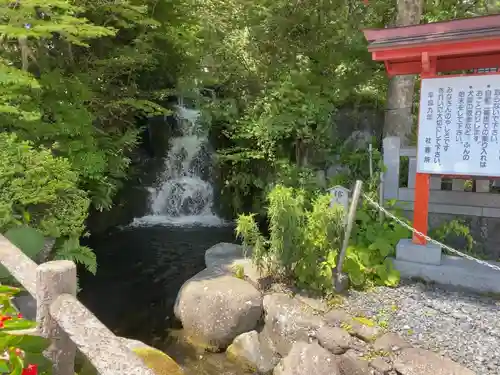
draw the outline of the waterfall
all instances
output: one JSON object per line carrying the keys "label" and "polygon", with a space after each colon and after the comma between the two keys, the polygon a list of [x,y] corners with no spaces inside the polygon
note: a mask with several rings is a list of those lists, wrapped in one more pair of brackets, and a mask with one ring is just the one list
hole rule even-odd
{"label": "waterfall", "polygon": [[206,133],[199,125],[198,121],[200,114],[198,110],[188,108],[179,104],[176,108],[176,116],[179,126],[179,136],[171,138],[169,151],[164,161],[164,168],[155,186],[150,188],[150,214],[141,218],[135,219],[132,225],[197,225],[216,226],[223,225],[224,221],[213,213],[213,188],[210,182],[210,153],[208,149],[208,141]]}

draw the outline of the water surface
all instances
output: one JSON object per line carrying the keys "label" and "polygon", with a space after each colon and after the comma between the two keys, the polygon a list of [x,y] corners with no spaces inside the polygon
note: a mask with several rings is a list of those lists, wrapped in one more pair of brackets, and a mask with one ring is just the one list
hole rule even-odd
{"label": "water surface", "polygon": [[204,253],[210,247],[220,242],[234,242],[234,226],[176,226],[154,225],[113,230],[103,235],[90,237],[87,244],[96,251],[98,266],[98,274],[94,276],[81,271],[80,284],[82,288],[79,298],[99,319],[117,335],[137,339],[165,351],[184,367],[187,375],[238,375],[249,374],[225,359],[225,354],[203,354],[183,345],[179,337],[183,334],[176,330],[180,327],[173,315],[173,308],[177,294],[183,282],[205,268]]}

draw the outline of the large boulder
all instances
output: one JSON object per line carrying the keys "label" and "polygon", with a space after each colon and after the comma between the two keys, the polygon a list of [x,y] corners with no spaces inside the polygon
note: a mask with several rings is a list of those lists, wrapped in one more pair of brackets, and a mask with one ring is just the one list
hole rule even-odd
{"label": "large boulder", "polygon": [[451,360],[451,359],[440,356],[435,353],[419,348],[407,348],[402,350],[394,363],[394,367],[398,374],[405,375],[426,375],[430,374],[435,375],[475,375],[474,372]]}
{"label": "large boulder", "polygon": [[325,324],[322,318],[314,313],[313,309],[297,300],[283,293],[274,293],[265,296],[263,302],[265,314],[265,325],[262,333],[269,341],[273,349],[283,357],[287,355],[291,349],[294,343],[300,341],[307,342],[316,336],[317,330]]}
{"label": "large boulder", "polygon": [[273,375],[341,375],[335,356],[331,353],[316,343],[297,342],[293,344],[292,348],[287,356],[281,360],[274,370]]}
{"label": "large boulder", "polygon": [[205,253],[205,264],[207,268],[215,268],[233,274],[237,273],[240,268],[243,272],[244,279],[250,282],[257,287],[263,287],[263,283],[265,283],[265,277],[257,268],[253,263],[251,259],[251,249],[246,250],[243,246],[231,243],[219,243],[208,249]]}
{"label": "large boulder", "polygon": [[213,268],[204,270],[185,282],[178,294],[174,309],[175,316],[179,319],[192,342],[203,346],[208,350],[214,350],[225,349],[238,335],[252,330],[257,326],[262,314],[262,294],[248,282],[232,276],[223,270]]}
{"label": "large boulder", "polygon": [[207,268],[217,268],[219,267],[227,269],[232,266],[234,262],[248,257],[252,254],[247,254],[243,246],[231,243],[226,243],[222,242],[215,245],[206,250],[205,255],[205,264]]}
{"label": "large boulder", "polygon": [[249,331],[251,332],[244,333],[235,338],[232,344],[228,347],[226,352],[228,357],[241,363],[253,371],[256,371],[261,374],[267,374],[271,372],[278,362],[279,358],[269,346],[265,340],[261,340],[260,335],[255,331]]}

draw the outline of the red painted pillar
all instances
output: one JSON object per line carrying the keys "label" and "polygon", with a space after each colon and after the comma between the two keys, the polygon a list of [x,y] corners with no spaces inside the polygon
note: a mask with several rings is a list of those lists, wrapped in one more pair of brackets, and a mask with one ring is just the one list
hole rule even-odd
{"label": "red painted pillar", "polygon": [[[427,235],[428,225],[428,209],[430,190],[430,176],[427,174],[417,173],[415,183],[415,191],[414,210],[413,225],[416,230],[425,235]],[[413,235],[413,243],[421,245],[425,245],[426,241],[424,237],[414,234]]]}
{"label": "red painted pillar", "polygon": [[[414,212],[413,227],[419,232],[427,236],[428,226],[428,210],[430,191],[430,174],[416,173],[415,186]],[[431,78],[436,76],[436,59],[430,59],[428,53],[424,52],[422,55],[422,69],[421,78]],[[420,235],[413,234],[412,239],[412,243],[420,245],[426,245],[426,239]],[[417,159],[419,156],[417,152]]]}

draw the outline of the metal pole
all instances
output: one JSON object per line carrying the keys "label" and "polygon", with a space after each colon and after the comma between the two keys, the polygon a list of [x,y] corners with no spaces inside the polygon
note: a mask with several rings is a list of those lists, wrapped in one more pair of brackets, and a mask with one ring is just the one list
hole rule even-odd
{"label": "metal pole", "polygon": [[[379,203],[380,207],[384,207],[384,173],[382,170],[380,173],[380,177],[379,196]],[[379,209],[379,218],[380,222],[383,222],[384,218],[384,214],[381,209],[380,211]]]}
{"label": "metal pole", "polygon": [[362,181],[357,180],[355,185],[347,219],[347,224],[342,245],[341,251],[339,255],[336,268],[335,281],[335,288],[337,291],[341,291],[345,288],[347,279],[346,275],[342,274],[342,269],[347,249],[349,244],[350,236],[355,218],[358,202],[361,194],[362,186]]}

